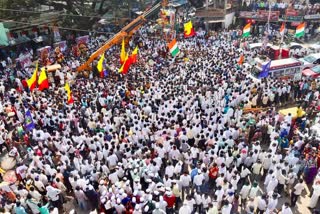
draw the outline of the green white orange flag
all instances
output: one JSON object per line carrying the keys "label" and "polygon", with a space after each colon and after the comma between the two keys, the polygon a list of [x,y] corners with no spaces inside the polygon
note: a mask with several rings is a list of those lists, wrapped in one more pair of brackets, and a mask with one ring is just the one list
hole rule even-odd
{"label": "green white orange flag", "polygon": [[30,91],[33,91],[37,84],[37,77],[38,67],[38,63],[37,61],[36,67],[31,77],[29,78],[31,79],[26,80],[28,86]]}
{"label": "green white orange flag", "polygon": [[38,89],[41,91],[45,90],[43,89],[47,89],[49,88],[49,84],[45,69],[46,68],[42,68],[38,79]]}
{"label": "green white orange flag", "polygon": [[176,39],[175,39],[168,44],[168,45],[171,55],[174,57],[178,55],[180,51],[178,47]]}
{"label": "green white orange flag", "polygon": [[243,29],[242,37],[245,38],[245,37],[249,37],[250,36],[251,24],[252,23],[249,23],[246,25],[245,26]]}
{"label": "green white orange flag", "polygon": [[305,33],[305,23],[304,22],[300,24],[299,24],[296,29],[295,36],[297,38],[303,37]]}
{"label": "green white orange flag", "polygon": [[280,34],[283,38],[285,31],[285,25],[283,22],[280,28]]}
{"label": "green white orange flag", "polygon": [[244,61],[244,55],[242,53],[238,61],[239,66],[240,65],[242,65]]}

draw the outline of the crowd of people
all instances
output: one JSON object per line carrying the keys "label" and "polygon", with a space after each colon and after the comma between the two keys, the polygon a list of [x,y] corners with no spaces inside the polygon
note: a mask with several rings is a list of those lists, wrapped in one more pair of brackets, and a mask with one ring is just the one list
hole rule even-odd
{"label": "crowd of people", "polygon": [[[255,53],[240,49],[238,43],[232,42],[229,31],[222,31],[212,36],[198,36],[177,41],[181,53],[175,58],[171,57],[164,39],[148,35],[148,28],[143,28],[127,46],[131,50],[139,44],[139,56],[137,64],[132,65],[127,75],[118,74],[120,47],[114,47],[106,52],[106,76],[102,78],[94,71],[80,76],[76,69],[85,58],[73,56],[71,52],[63,58],[61,69],[52,74],[49,90],[30,92],[22,81],[32,75],[33,69],[22,72],[12,72],[14,66],[13,62],[6,62],[0,86],[0,131],[1,166],[0,203],[0,212],[21,214],[68,213],[177,213],[181,214],[202,213],[214,214],[257,213],[277,213],[290,214],[297,209],[297,203],[302,195],[308,194],[311,199],[305,204],[313,213],[319,213],[320,179],[320,159],[319,140],[309,131],[313,123],[311,116],[303,113],[311,106],[319,106],[319,82],[315,80],[280,80],[266,78],[259,82],[250,76],[250,69],[237,63],[240,54],[244,54],[247,60],[254,59]],[[282,115],[277,112],[279,108],[293,104],[299,106],[296,119],[291,114]],[[100,37],[91,36],[88,46],[88,53],[95,51],[103,42]],[[74,103],[68,104],[64,86],[67,81],[71,86]],[[32,130],[26,129],[26,113],[29,109],[35,126]],[[75,204],[75,209],[66,205]]]}
{"label": "crowd of people", "polygon": [[288,9],[293,9],[298,11],[296,12],[302,15],[306,15],[319,14],[320,10],[320,5],[319,3],[309,4],[304,1],[284,1],[272,2],[264,1],[246,0],[242,0],[242,7],[246,7],[255,11],[258,10],[268,10],[270,6],[272,10],[279,11],[282,13],[280,14],[285,14],[285,10]]}

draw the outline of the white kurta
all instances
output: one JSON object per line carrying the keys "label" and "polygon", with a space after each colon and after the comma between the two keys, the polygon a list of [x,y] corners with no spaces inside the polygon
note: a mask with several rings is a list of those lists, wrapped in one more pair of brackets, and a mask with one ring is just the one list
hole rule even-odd
{"label": "white kurta", "polygon": [[308,205],[312,208],[315,208],[317,205],[318,200],[320,196],[320,184],[315,185],[313,186],[314,190],[312,196],[311,195],[310,205]]}

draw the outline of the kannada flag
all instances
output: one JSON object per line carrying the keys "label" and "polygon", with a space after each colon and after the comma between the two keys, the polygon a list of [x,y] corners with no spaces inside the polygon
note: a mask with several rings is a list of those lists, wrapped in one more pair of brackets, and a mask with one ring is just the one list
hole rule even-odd
{"label": "kannada flag", "polygon": [[244,55],[242,53],[238,61],[239,66],[240,65],[242,65],[244,61]]}
{"label": "kannada flag", "polygon": [[190,21],[184,24],[184,37],[187,38],[195,36],[196,34],[191,21]]}
{"label": "kannada flag", "polygon": [[120,68],[119,71],[119,73],[124,74],[124,75],[127,74],[131,64],[132,64],[132,59],[131,55],[129,58],[128,55],[127,53],[126,58],[124,62]]}
{"label": "kannada flag", "polygon": [[138,50],[139,50],[138,47],[138,45],[133,51],[131,55],[131,61],[132,63],[136,63],[137,62]]}
{"label": "kannada flag", "polygon": [[75,101],[73,99],[71,90],[68,81],[65,85],[64,89],[66,90],[67,94],[67,103],[70,104],[71,104]]}
{"label": "kannada flag", "polygon": [[49,84],[45,69],[46,68],[42,68],[41,71],[41,72],[38,79],[38,87],[40,91],[44,91],[42,90],[47,89],[49,88]]}
{"label": "kannada flag", "polygon": [[32,90],[36,87],[37,81],[37,77],[38,67],[38,63],[37,61],[36,67],[31,77],[29,78],[31,79],[26,80],[28,86],[30,90],[30,91],[34,91]]}
{"label": "kannada flag", "polygon": [[97,69],[99,73],[101,78],[105,77],[104,76],[104,67],[103,67],[105,56],[104,58],[104,53],[103,53],[100,58],[97,65]]}
{"label": "kannada flag", "polygon": [[283,22],[280,28],[280,34],[283,38],[285,31],[285,25]]}
{"label": "kannada flag", "polygon": [[173,58],[174,57],[178,55],[180,51],[177,45],[177,42],[175,38],[174,40],[169,43],[168,45],[170,52]]}
{"label": "kannada flag", "polygon": [[251,23],[249,23],[243,28],[243,32],[242,36],[243,38],[251,36],[250,35],[250,33]]}
{"label": "kannada flag", "polygon": [[305,29],[305,23],[304,22],[300,24],[299,24],[296,29],[295,37],[298,38],[302,37],[303,35],[304,37]]}
{"label": "kannada flag", "polygon": [[122,65],[125,61],[126,57],[125,45],[124,38],[122,41],[122,44],[120,56],[120,62]]}

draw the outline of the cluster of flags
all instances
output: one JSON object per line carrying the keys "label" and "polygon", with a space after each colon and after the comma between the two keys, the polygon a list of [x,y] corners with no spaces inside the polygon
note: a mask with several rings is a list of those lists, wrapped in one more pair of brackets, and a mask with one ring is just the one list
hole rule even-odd
{"label": "cluster of flags", "polygon": [[[137,62],[138,52],[138,47],[135,48],[132,52],[130,56],[128,52],[126,52],[125,47],[125,43],[123,38],[122,42],[120,56],[120,62],[121,66],[118,71],[119,73],[123,74],[127,74],[131,65],[136,63]],[[106,72],[105,67],[106,67],[104,61],[105,61],[105,57],[104,52],[100,57],[100,58],[97,65],[97,69],[99,73],[101,78],[103,78],[104,77]]]}
{"label": "cluster of flags", "polygon": [[33,91],[38,85],[38,89],[41,91],[42,91],[49,88],[49,82],[46,73],[45,68],[42,68],[40,74],[38,78],[38,63],[37,61],[36,67],[31,77],[27,80],[26,81],[30,91]]}
{"label": "cluster of flags", "polygon": [[[305,24],[306,26],[305,22],[303,22],[299,24],[296,29],[295,36],[297,38],[303,37],[305,33]],[[242,36],[242,38],[249,37],[250,35],[251,27],[251,23],[248,23],[248,24],[244,26]],[[282,23],[281,27],[280,28],[280,33],[281,37],[283,37],[285,32],[285,23]]]}

